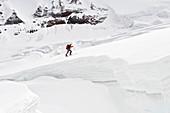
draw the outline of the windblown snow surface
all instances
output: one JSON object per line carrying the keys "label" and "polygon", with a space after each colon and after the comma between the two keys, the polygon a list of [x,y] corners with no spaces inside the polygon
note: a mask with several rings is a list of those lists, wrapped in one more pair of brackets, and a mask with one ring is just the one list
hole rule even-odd
{"label": "windblown snow surface", "polygon": [[[52,1],[40,0],[35,1],[33,0],[23,0],[19,5],[17,0],[12,1],[6,0],[5,7],[9,15],[13,8],[21,18],[27,22],[24,24],[16,25],[0,26],[1,33],[0,38],[0,113],[86,113],[170,113],[170,37],[170,14],[169,16],[170,9],[168,0],[160,2],[156,0],[152,0],[148,1],[144,0],[137,3],[135,0],[131,0],[125,5],[121,3],[125,1],[107,0],[105,3],[94,0],[92,2],[100,6],[105,6],[108,10],[107,18],[102,24],[96,25],[59,25],[48,28],[38,29],[38,32],[31,34],[22,32],[18,35],[13,34],[22,29],[28,29],[36,27],[29,23],[32,12],[36,9],[38,4],[49,5]],[[69,43],[73,43],[73,56],[65,57],[66,52],[65,47]],[[88,7],[91,1],[83,0],[83,7]],[[33,8],[29,10],[23,7],[26,3],[29,7],[31,3]],[[122,8],[126,6],[128,10],[118,7],[119,4]],[[136,6],[131,8],[131,3]],[[6,17],[10,16],[6,13]]]}
{"label": "windblown snow surface", "polygon": [[12,82],[6,81],[2,81],[0,84],[0,102],[0,113],[39,113],[38,110],[39,101],[39,97],[33,93],[28,89],[26,85],[19,83]]}

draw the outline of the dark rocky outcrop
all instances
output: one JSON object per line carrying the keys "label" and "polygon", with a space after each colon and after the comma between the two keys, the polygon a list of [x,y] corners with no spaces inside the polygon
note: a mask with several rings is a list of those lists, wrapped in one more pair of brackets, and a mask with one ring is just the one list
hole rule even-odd
{"label": "dark rocky outcrop", "polygon": [[81,5],[82,3],[78,0],[71,0],[70,4],[74,4]]}
{"label": "dark rocky outcrop", "polygon": [[[42,7],[40,6],[39,6],[36,11],[33,15],[35,17],[42,17],[43,15],[43,11]],[[44,10],[46,10],[47,6],[46,8]]]}
{"label": "dark rocky outcrop", "polygon": [[48,21],[46,27],[50,27],[54,25],[62,24],[66,24],[67,23],[63,20],[57,19],[53,20]]}
{"label": "dark rocky outcrop", "polygon": [[29,29],[31,30],[27,30],[26,33],[33,33],[39,31],[36,29]]}
{"label": "dark rocky outcrop", "polygon": [[[34,14],[33,13],[34,18],[39,19],[44,18],[44,20],[41,24],[40,22],[41,28],[48,27],[50,27],[54,25],[63,24],[88,24],[95,25],[99,23],[101,23],[105,20],[107,16],[104,12],[108,10],[104,8],[100,8],[96,7],[92,2],[90,8],[91,9],[82,8],[76,7],[78,8],[73,7],[72,9],[69,5],[69,7],[66,7],[62,1],[63,0],[59,0],[59,2],[57,6],[56,7],[54,1],[50,2],[52,3],[52,7],[51,8],[45,7],[44,8],[40,6],[37,9]],[[72,4],[81,5],[82,3],[78,0],[68,0],[68,3]],[[94,12],[94,10],[96,10],[96,14],[90,15],[83,12],[88,11],[86,10],[90,10]],[[79,15],[83,15],[82,17]]]}
{"label": "dark rocky outcrop", "polygon": [[10,25],[15,24],[24,23],[17,15],[15,11],[14,11],[10,17],[6,20],[5,25]]}
{"label": "dark rocky outcrop", "polygon": [[69,17],[68,22],[66,23],[71,24],[88,24],[95,25],[99,23],[101,23],[107,18],[105,17],[100,17],[98,20],[97,15],[95,16],[94,14],[93,16],[89,15],[84,15],[81,17],[79,17],[75,15],[76,16]]}

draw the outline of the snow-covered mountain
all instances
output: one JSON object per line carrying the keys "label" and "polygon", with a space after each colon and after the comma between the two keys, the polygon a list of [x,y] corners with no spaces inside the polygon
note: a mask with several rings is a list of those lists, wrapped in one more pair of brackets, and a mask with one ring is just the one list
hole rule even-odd
{"label": "snow-covered mountain", "polygon": [[[113,18],[111,25],[112,23],[116,26],[113,27],[118,27],[115,25],[120,25],[123,27],[130,27],[133,25],[133,21],[125,17],[120,16],[114,12],[114,10],[106,5],[101,5],[101,2],[99,6],[98,5],[98,1],[97,3],[87,0],[80,0],[82,1],[76,0],[31,0],[27,1],[27,0],[20,1],[16,0],[12,1],[5,0],[0,2],[1,21],[1,25],[9,25],[22,23],[27,24],[34,26],[33,30],[37,30],[38,28],[37,27],[43,28],[46,27],[50,27],[55,25],[64,24],[88,24],[95,25],[103,22],[107,18],[108,18],[108,14],[113,15],[109,17]],[[124,26],[125,22],[127,24]]]}
{"label": "snow-covered mountain", "polygon": [[[28,1],[26,0],[20,1],[17,0],[13,1],[1,1],[1,13],[2,19],[0,20],[4,20],[1,22],[5,24],[10,24],[5,22],[10,19],[8,18],[13,14],[14,14],[13,12],[17,12],[15,14],[19,17],[22,21],[26,23],[28,22],[32,23],[34,18],[43,17],[44,17],[43,20],[46,18],[48,20],[47,18],[52,17],[54,17],[50,19],[56,20],[62,17],[67,17],[72,13],[81,13],[85,11],[83,10],[87,10],[91,8],[92,10],[94,6],[85,6],[87,5],[83,3],[83,4],[79,1],[63,1],[59,0],[53,1],[49,0],[41,1],[35,0],[37,1],[32,0]],[[14,17],[14,19],[10,21],[16,21]],[[23,22],[18,22],[18,23],[22,23]]]}
{"label": "snow-covered mountain", "polygon": [[[170,88],[170,75],[170,57],[169,35],[170,29],[170,13],[169,1],[149,0],[130,0],[126,3],[122,0],[108,0],[104,1],[94,0],[0,0],[0,100],[0,113],[62,113],[153,113],[170,113]],[[73,56],[65,57],[66,52],[65,47],[69,43],[73,43]]]}

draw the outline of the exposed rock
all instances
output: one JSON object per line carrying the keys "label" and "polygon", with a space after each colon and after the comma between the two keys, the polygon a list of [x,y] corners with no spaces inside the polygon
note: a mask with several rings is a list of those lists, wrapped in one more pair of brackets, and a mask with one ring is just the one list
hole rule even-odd
{"label": "exposed rock", "polygon": [[48,21],[46,27],[50,27],[54,25],[62,24],[66,24],[67,23],[63,20],[59,19],[54,19],[56,20],[52,20]]}
{"label": "exposed rock", "polygon": [[74,4],[81,5],[82,3],[78,0],[71,0],[70,4]]}
{"label": "exposed rock", "polygon": [[43,15],[43,10],[41,6],[39,6],[36,11],[33,15],[35,17],[42,17]]}
{"label": "exposed rock", "polygon": [[17,15],[15,11],[14,11],[10,17],[6,20],[5,25],[10,25],[15,24],[24,23]]}
{"label": "exposed rock", "polygon": [[68,19],[68,22],[66,23],[71,24],[88,24],[95,25],[99,23],[101,23],[107,18],[105,17],[100,17],[99,19],[97,15],[90,16],[92,15],[84,15],[81,17],[79,17],[75,15],[73,16],[71,18],[71,15]]}
{"label": "exposed rock", "polygon": [[92,9],[90,10],[95,10],[96,7],[95,6],[92,2],[90,8]]}
{"label": "exposed rock", "polygon": [[25,32],[29,33],[33,33],[39,31],[36,29],[30,29],[32,30],[28,30]]}
{"label": "exposed rock", "polygon": [[61,17],[67,17],[73,13],[74,12],[63,12],[62,14],[61,12]]}
{"label": "exposed rock", "polygon": [[43,16],[49,16],[48,13],[48,8],[46,6],[45,9],[43,11]]}

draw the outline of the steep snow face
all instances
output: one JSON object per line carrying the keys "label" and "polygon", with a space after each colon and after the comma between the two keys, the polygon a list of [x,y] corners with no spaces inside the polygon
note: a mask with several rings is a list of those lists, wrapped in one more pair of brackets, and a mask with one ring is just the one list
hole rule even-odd
{"label": "steep snow face", "polygon": [[[30,81],[24,82],[31,89],[39,95],[41,99],[41,103],[40,110],[44,112],[49,111],[54,112],[58,111],[62,113],[72,112],[79,113],[81,109],[83,113],[90,113],[95,111],[101,113],[105,113],[106,111],[109,113],[115,112],[122,113],[126,112],[129,113],[133,113],[132,111],[147,113],[146,110],[153,112],[163,113],[170,110],[169,106],[170,102],[169,77],[170,70],[168,70],[170,67],[170,57],[166,57],[162,59],[153,62],[140,64],[130,65],[122,59],[110,59],[104,56],[98,57],[87,57],[71,60],[71,58],[67,61],[32,69],[27,71],[24,71],[15,75],[8,77],[15,80],[29,80],[34,78],[40,76],[40,77]],[[107,87],[93,83],[105,84]],[[95,108],[102,105],[102,107],[97,109]],[[67,107],[67,110],[63,109]],[[79,79],[81,78],[86,80]],[[95,83],[88,82],[90,81]],[[65,79],[58,79],[63,78]]]}
{"label": "steep snow face", "polygon": [[120,113],[119,110],[125,108],[124,106],[120,107],[116,107],[116,101],[112,100],[111,96],[109,92],[109,88],[105,86],[97,84],[95,84],[91,82],[80,79],[58,79],[51,77],[40,77],[31,81],[25,82],[24,82],[27,86],[39,95],[41,99],[41,103],[40,110],[44,113],[50,112],[51,113],[101,113]]}
{"label": "steep snow face", "polygon": [[1,81],[0,84],[0,101],[0,113],[38,113],[38,111],[37,107],[39,103],[39,97],[30,91],[27,87],[27,86],[21,83],[12,82],[6,81]]}
{"label": "steep snow face", "polygon": [[[125,111],[128,113],[133,113],[132,111],[147,113],[146,110],[153,112],[165,113],[166,111],[170,111],[169,105],[170,103],[169,77],[170,69],[170,57],[166,57],[162,59],[153,62],[140,64],[130,65],[122,59],[110,59],[104,56],[98,57],[87,57],[71,60],[71,57],[66,61],[50,65],[44,66],[19,73],[9,76],[10,79],[19,80],[27,80],[34,79],[30,81],[24,82],[31,89],[39,95],[41,99],[41,103],[40,110],[44,112],[49,111],[54,112],[58,111],[62,113],[72,112],[75,113],[79,113],[81,109],[83,113],[90,113],[95,111],[101,113],[105,113],[106,111],[110,113],[118,111],[118,113],[124,113]],[[107,87],[98,85],[93,83],[105,84]],[[103,107],[95,108],[102,105]],[[35,79],[38,75],[40,77]],[[46,77],[41,77],[43,76],[48,76]],[[47,77],[49,76],[54,76],[52,77]],[[88,82],[90,81],[95,83]],[[58,79],[63,78],[65,79]]]}

